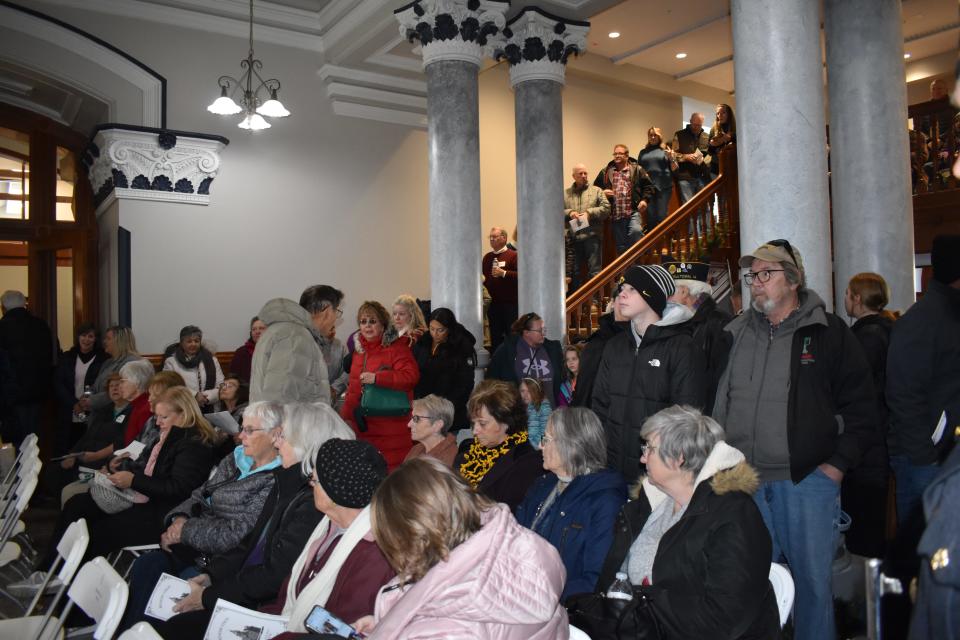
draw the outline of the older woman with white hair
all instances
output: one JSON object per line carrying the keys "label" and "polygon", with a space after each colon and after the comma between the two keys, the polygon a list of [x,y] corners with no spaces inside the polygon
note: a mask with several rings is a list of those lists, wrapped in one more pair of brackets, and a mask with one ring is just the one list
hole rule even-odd
{"label": "older woman with white hair", "polygon": [[165,530],[160,537],[161,550],[144,554],[135,561],[130,573],[130,593],[122,628],[127,628],[142,619],[147,602],[161,574],[167,573],[187,579],[198,574],[197,566],[203,566],[209,557],[230,551],[249,534],[264,506],[275,481],[274,471],[281,463],[276,444],[283,417],[283,405],[271,402],[258,402],[246,407],[243,413],[243,426],[239,433],[241,444],[221,460],[211,477],[193,491],[190,497],[171,509],[164,518]]}
{"label": "older woman with white hair", "polygon": [[[779,620],[773,591],[768,579],[772,544],[762,516],[752,497],[759,484],[756,472],[746,463],[743,453],[723,442],[724,431],[718,423],[692,407],[676,405],[663,410],[648,418],[641,428],[642,460],[647,470],[637,499],[624,506],[617,518],[613,542],[597,584],[599,591],[606,591],[616,577],[629,580],[636,598],[647,598],[664,640],[715,637],[746,639],[776,638],[779,631]],[[626,623],[641,627],[651,623],[640,615],[627,621],[613,620],[612,624]],[[589,627],[571,606],[572,624]],[[594,630],[593,637],[604,637]]]}
{"label": "older woman with white hair", "polygon": [[551,413],[542,442],[543,466],[549,473],[537,480],[515,512],[518,522],[536,532],[557,548],[565,565],[567,576],[561,600],[578,593],[591,593],[595,590],[602,565],[613,539],[613,524],[619,511],[627,498],[626,484],[620,473],[606,468],[606,440],[602,425],[596,415],[587,408],[563,408]]}
{"label": "older woman with white hair", "polygon": [[130,405],[130,411],[124,427],[124,446],[129,445],[141,432],[145,424],[152,414],[149,399],[149,393],[148,389],[150,381],[155,374],[154,366],[147,359],[137,359],[124,364],[119,371],[121,382],[120,391],[122,396]]}
{"label": "older woman with white hair", "polygon": [[217,600],[223,599],[248,608],[256,608],[274,599],[284,579],[289,573],[323,514],[315,509],[310,477],[313,472],[317,452],[323,443],[332,438],[354,439],[354,433],[328,404],[291,403],[284,406],[282,428],[274,431],[272,438],[281,458],[281,466],[274,470],[275,482],[264,507],[250,533],[230,551],[212,557],[199,575],[189,580],[191,592],[173,608],[178,614],[161,625],[157,629],[162,636],[186,640],[192,638],[201,639]]}
{"label": "older woman with white hair", "polygon": [[449,400],[434,394],[430,394],[422,398],[413,401],[411,418],[408,424],[414,444],[403,461],[425,455],[438,459],[448,467],[452,465],[458,449],[456,438],[449,431],[453,423],[455,412],[454,404]]}

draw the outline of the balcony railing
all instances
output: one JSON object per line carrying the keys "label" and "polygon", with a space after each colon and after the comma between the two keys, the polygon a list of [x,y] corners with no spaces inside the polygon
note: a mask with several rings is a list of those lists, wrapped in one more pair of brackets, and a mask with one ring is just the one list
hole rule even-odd
{"label": "balcony railing", "polygon": [[613,297],[620,276],[630,265],[658,263],[668,255],[679,261],[700,260],[707,254],[713,262],[724,261],[729,265],[730,273],[737,273],[736,262],[739,256],[739,215],[736,154],[735,145],[729,145],[720,154],[720,173],[692,198],[681,206],[620,256],[610,263],[596,276],[568,295],[566,304],[567,324],[570,339],[584,338],[593,330],[598,309]]}

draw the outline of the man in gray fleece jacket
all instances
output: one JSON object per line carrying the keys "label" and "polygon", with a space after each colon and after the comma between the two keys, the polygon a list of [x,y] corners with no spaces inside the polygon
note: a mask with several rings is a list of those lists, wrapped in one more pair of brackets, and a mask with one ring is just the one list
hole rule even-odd
{"label": "man in gray fleece jacket", "polygon": [[858,341],[843,321],[825,309],[824,302],[815,292],[805,289],[801,254],[785,240],[773,240],[740,259],[745,281],[751,288],[752,306],[725,327],[733,344],[716,395],[713,417],[725,427],[728,443],[741,450],[759,474],[762,486],[754,496],[773,539],[773,561],[786,557],[796,582],[795,637],[799,640],[835,638],[831,582],[833,558],[838,539],[840,484],[845,472],[857,464],[861,451],[879,436],[871,371]]}

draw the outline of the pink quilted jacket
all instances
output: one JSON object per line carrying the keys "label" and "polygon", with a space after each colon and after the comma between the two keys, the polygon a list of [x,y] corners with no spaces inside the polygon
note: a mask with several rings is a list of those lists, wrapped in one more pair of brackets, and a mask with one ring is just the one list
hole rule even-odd
{"label": "pink quilted jacket", "polygon": [[406,588],[381,592],[376,603],[376,627],[368,637],[372,640],[569,640],[567,613],[558,601],[565,581],[565,569],[555,548],[536,534],[518,524],[506,506],[499,503],[484,515],[482,529],[452,551],[448,560],[435,566],[418,582]]}

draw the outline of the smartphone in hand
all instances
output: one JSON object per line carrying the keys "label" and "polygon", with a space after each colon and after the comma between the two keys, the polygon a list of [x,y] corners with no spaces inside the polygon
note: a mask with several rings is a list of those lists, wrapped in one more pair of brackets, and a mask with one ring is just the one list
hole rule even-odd
{"label": "smartphone in hand", "polygon": [[305,628],[313,633],[324,634],[332,634],[350,640],[358,640],[364,637],[364,636],[355,631],[351,626],[322,607],[317,604],[311,611],[304,622]]}

